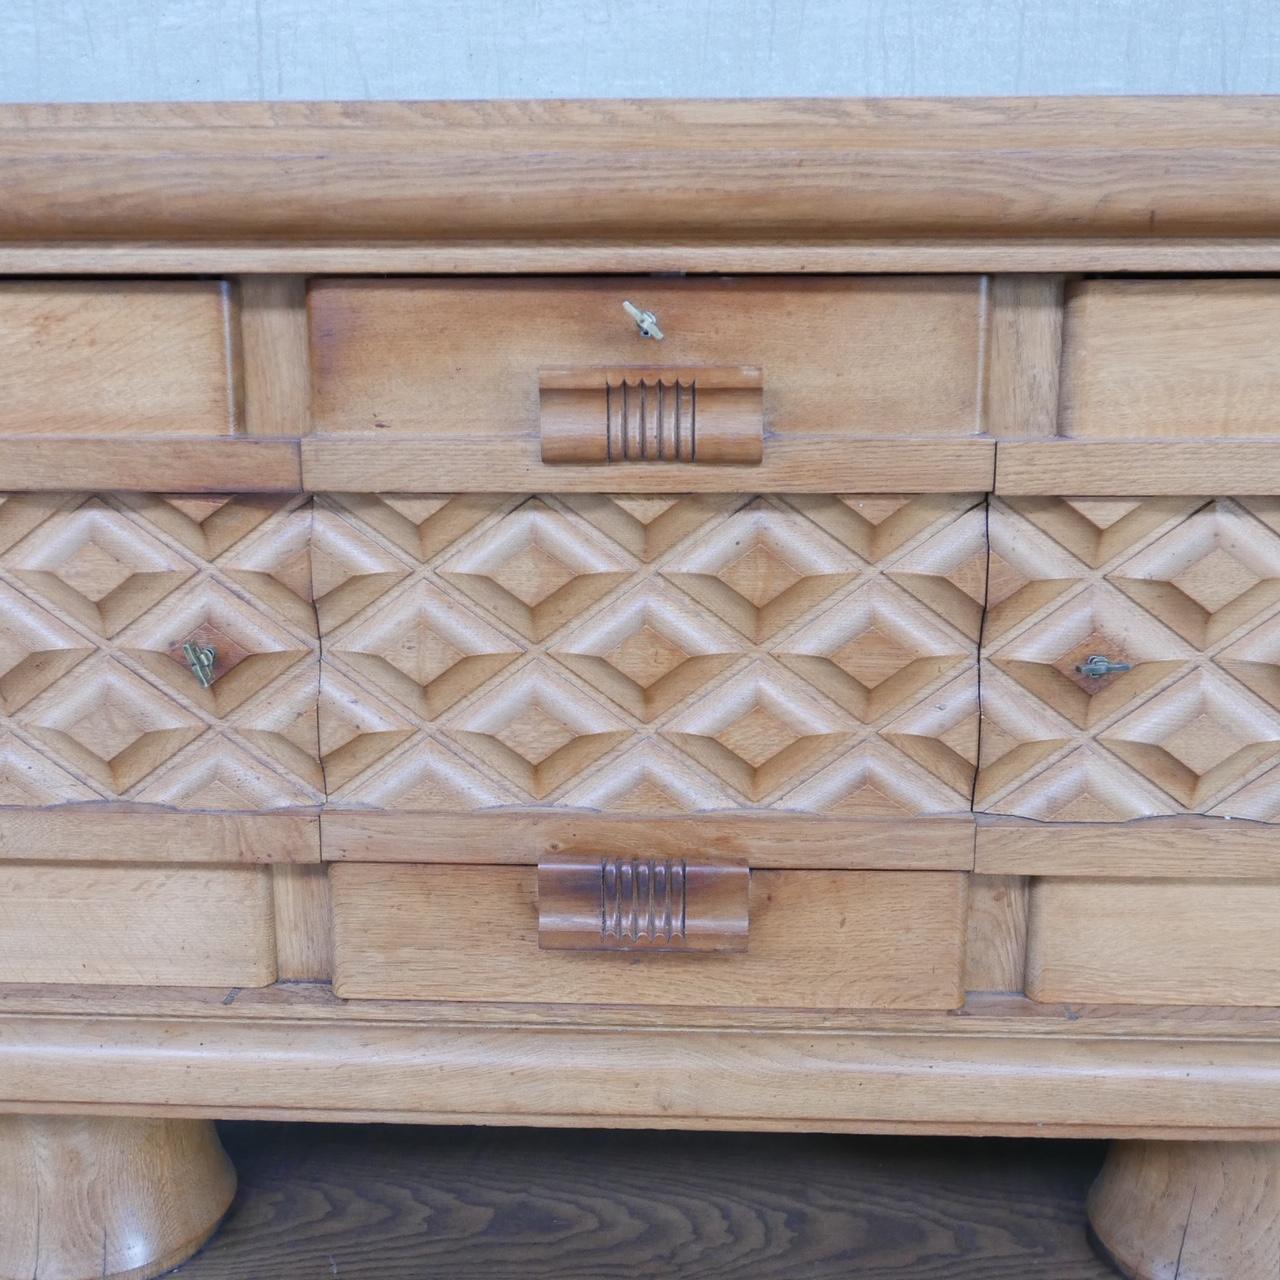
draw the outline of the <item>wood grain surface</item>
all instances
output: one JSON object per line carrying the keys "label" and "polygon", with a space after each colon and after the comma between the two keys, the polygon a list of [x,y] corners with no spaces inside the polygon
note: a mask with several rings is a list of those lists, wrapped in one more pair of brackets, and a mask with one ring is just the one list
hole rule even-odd
{"label": "wood grain surface", "polygon": [[976,1280],[1108,1280],[1114,1273],[1091,1254],[1085,1237],[1083,1206],[1086,1189],[1103,1156],[1094,1143],[873,1140],[811,1135],[635,1134],[229,1124],[222,1137],[239,1170],[242,1188],[234,1211],[208,1247],[175,1273],[175,1280],[623,1280]]}

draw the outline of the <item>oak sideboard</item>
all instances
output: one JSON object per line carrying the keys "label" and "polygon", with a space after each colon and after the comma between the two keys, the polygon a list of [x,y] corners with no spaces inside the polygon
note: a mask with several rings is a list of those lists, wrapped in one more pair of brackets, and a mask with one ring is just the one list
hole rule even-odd
{"label": "oak sideboard", "polygon": [[1280,99],[193,105],[0,107],[0,1278],[153,1277],[190,1254],[217,1227],[236,1185],[214,1117],[1114,1138],[1089,1204],[1093,1234],[1123,1272],[1147,1280],[1274,1280],[1280,1272]]}

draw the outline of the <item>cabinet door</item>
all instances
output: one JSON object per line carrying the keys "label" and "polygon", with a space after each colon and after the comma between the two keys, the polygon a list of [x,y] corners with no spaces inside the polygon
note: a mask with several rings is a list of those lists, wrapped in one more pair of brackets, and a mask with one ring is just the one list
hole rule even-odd
{"label": "cabinet door", "polygon": [[273,496],[80,493],[0,497],[0,806],[28,807],[111,801],[189,811],[252,812],[315,806],[323,800],[323,780],[316,749],[317,637],[311,593],[309,500]]}
{"label": "cabinet door", "polygon": [[999,498],[992,503],[990,607],[983,640],[982,753],[976,795],[979,811],[1058,821],[1111,821],[1170,814],[1201,814],[1272,821],[1280,819],[1280,500],[1272,498],[1046,498]]}
{"label": "cabinet door", "polygon": [[613,495],[372,495],[320,497],[315,518],[318,608],[323,650],[320,736],[329,794],[326,856],[416,861],[534,862],[549,847],[688,856],[734,851],[758,865],[966,867],[971,863],[970,797],[977,745],[976,658],[986,580],[985,513],[980,495],[891,496]]}

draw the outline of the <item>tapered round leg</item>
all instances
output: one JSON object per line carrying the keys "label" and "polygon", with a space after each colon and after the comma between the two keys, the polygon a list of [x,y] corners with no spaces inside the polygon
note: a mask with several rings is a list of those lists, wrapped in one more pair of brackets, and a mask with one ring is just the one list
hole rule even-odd
{"label": "tapered round leg", "polygon": [[232,1202],[236,1176],[210,1121],[0,1115],[0,1280],[142,1280],[162,1274],[192,1254],[208,1239]]}
{"label": "tapered round leg", "polygon": [[1280,1275],[1280,1143],[1120,1141],[1112,1143],[1106,1162],[1088,1197],[1088,1216],[1096,1241],[1120,1270],[1134,1280],[1276,1280]]}

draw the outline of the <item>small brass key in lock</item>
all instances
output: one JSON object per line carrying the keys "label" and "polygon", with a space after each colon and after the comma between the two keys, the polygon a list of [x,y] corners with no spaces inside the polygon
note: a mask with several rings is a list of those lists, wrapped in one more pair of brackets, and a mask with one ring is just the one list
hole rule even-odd
{"label": "small brass key in lock", "polygon": [[1083,663],[1077,665],[1076,670],[1081,674],[1094,678],[1131,671],[1131,664],[1123,661],[1113,661],[1102,655],[1092,655]]}
{"label": "small brass key in lock", "polygon": [[214,665],[217,656],[216,649],[211,646],[202,646],[188,642],[183,645],[183,653],[202,688],[209,689],[214,681]]}
{"label": "small brass key in lock", "polygon": [[663,332],[658,323],[656,315],[651,311],[640,309],[628,300],[623,300],[622,307],[635,323],[642,337],[662,340],[664,336]]}

